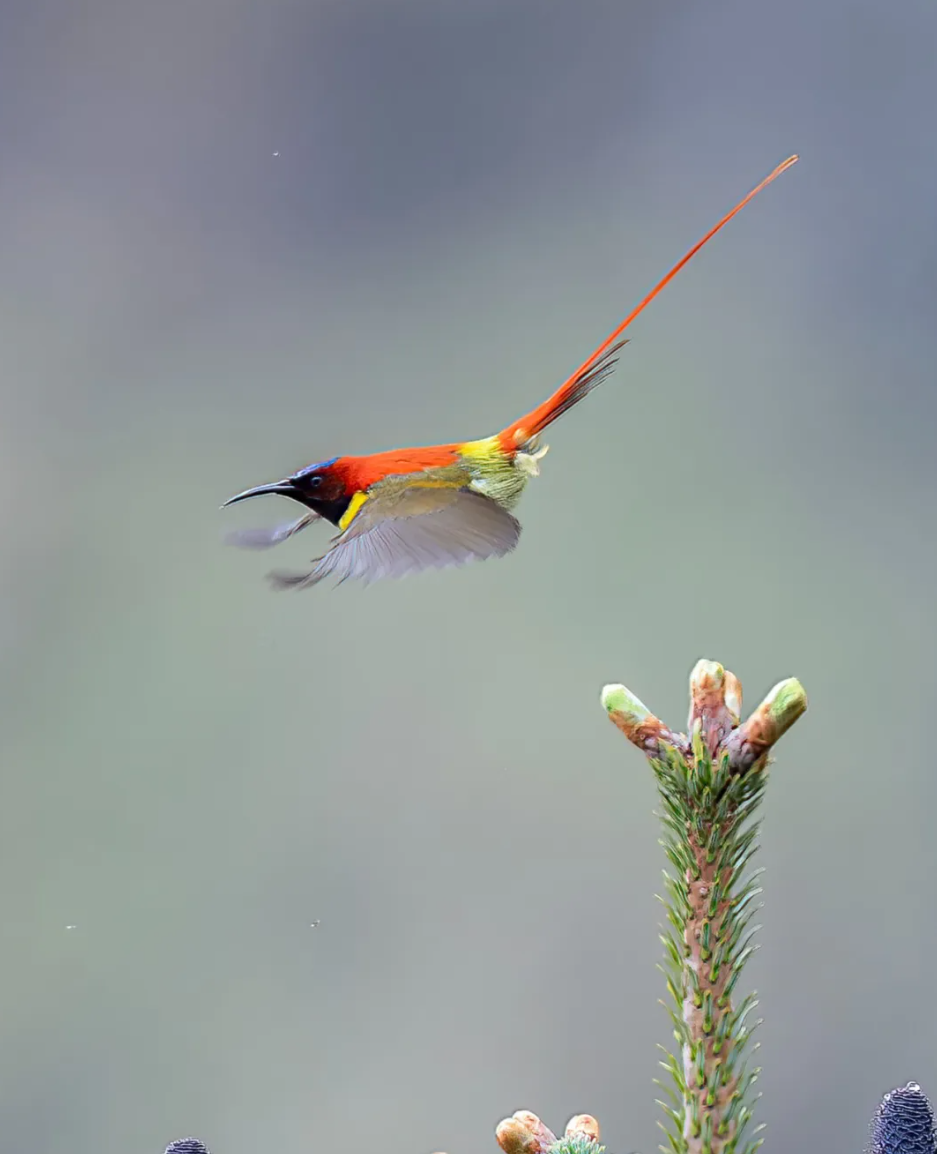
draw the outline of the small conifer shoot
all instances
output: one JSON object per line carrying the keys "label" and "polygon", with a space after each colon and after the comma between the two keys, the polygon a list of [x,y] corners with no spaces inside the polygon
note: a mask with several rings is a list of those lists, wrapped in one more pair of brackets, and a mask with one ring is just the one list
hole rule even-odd
{"label": "small conifer shoot", "polygon": [[661,936],[669,1012],[678,1049],[660,1062],[669,1077],[657,1083],[665,1093],[663,1129],[668,1143],[660,1149],[675,1154],[753,1154],[761,1144],[759,1129],[751,1126],[758,1070],[747,1065],[757,1001],[754,992],[737,996],[742,970],[756,948],[753,919],[760,907],[759,872],[749,868],[758,844],[758,808],[765,792],[770,749],[807,708],[804,687],[794,678],[778,683],[748,720],[740,725],[742,692],[738,679],[716,662],[700,659],[690,676],[689,736],[671,731],[622,685],[608,685],[602,692],[602,703],[611,721],[649,758],[661,800],[662,844],[671,868],[664,871],[666,926]]}

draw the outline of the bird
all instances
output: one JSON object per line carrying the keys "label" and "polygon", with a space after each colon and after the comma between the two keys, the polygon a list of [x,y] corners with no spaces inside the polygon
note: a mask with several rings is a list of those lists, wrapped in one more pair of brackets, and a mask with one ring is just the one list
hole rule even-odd
{"label": "bird", "polygon": [[274,571],[267,576],[275,589],[307,589],[331,577],[340,585],[350,579],[363,583],[503,556],[516,549],[522,528],[513,512],[529,480],[538,475],[549,446],[541,441],[545,429],[575,406],[612,373],[626,341],[621,334],[708,241],[762,190],[798,160],[794,154],[775,168],[691,248],[548,399],[495,434],[480,439],[423,447],[394,449],[363,456],[336,456],[304,467],[281,480],[248,488],[225,501],[222,508],[263,495],[280,495],[305,508],[299,519],[271,528],[241,530],[227,534],[227,543],[244,548],[267,550],[323,519],[337,529],[326,550],[303,572]]}

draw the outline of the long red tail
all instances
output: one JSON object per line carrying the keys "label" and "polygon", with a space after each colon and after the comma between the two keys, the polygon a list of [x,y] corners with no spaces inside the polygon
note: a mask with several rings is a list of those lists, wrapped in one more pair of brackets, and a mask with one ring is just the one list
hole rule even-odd
{"label": "long red tail", "polygon": [[698,241],[560,387],[544,402],[524,417],[514,422],[499,434],[502,444],[507,451],[512,451],[529,438],[540,432],[561,415],[576,404],[603,380],[613,369],[617,361],[617,354],[627,341],[619,338],[629,325],[668,284],[706,243],[763,189],[798,160],[798,155],[793,155],[779,165]]}

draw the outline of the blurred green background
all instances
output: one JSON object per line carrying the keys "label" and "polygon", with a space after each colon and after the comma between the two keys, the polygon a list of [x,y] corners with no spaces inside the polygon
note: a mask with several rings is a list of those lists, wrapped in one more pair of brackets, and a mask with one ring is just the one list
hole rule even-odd
{"label": "blurred green background", "polygon": [[[763,1109],[771,1148],[860,1149],[879,1093],[912,1077],[937,1094],[930,984],[937,943],[933,890],[937,785],[927,742],[934,720],[937,250],[933,4],[680,2],[165,0],[9,0],[0,14],[0,595],[2,780],[0,902],[0,1130],[4,1150],[160,1152],[171,1139],[195,1132],[218,1154],[337,1149],[413,1154],[491,1151],[497,1119],[528,1106],[557,1128],[580,1109],[598,1115],[611,1151],[656,1149],[655,1043],[669,1040],[657,971],[661,855],[651,772],[601,714],[599,688],[620,679],[674,724],[686,716],[686,675],[700,655],[720,660],[742,677],[749,709],[782,676],[801,677],[812,708],[781,745],[766,805],[764,945],[747,974],[762,996]],[[510,559],[371,587],[275,596],[262,580],[274,557],[224,549],[223,532],[291,513],[275,499],[219,513],[228,495],[325,456],[486,435],[543,398],[720,214],[793,150],[802,162],[756,199],[640,318],[614,378],[551,432],[552,453],[520,507],[525,536]],[[314,529],[277,550],[275,563],[301,567],[327,536]]]}

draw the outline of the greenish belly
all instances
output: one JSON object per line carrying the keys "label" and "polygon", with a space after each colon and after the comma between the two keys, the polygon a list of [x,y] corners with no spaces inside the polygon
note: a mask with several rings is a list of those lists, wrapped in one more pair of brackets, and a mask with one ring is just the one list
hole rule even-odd
{"label": "greenish belly", "polygon": [[526,486],[529,476],[515,467],[510,460],[503,458],[497,461],[473,459],[466,460],[472,475],[470,486],[473,490],[491,498],[507,509],[513,508],[517,503]]}

